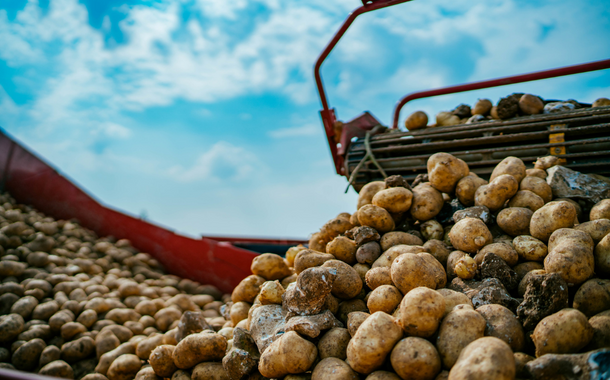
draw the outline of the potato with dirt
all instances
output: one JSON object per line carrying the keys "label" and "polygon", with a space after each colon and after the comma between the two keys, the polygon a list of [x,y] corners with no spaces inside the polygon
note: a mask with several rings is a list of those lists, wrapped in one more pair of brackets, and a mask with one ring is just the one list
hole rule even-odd
{"label": "potato with dirt", "polygon": [[442,225],[438,221],[434,220],[429,220],[423,223],[422,223],[420,227],[420,231],[422,235],[426,241],[431,239],[442,240],[444,236],[444,229]]}
{"label": "potato with dirt", "polygon": [[445,287],[447,281],[447,277],[444,268],[431,254],[424,252],[416,254],[406,253],[399,256],[392,263],[390,272],[392,281],[397,288],[404,294],[406,294],[413,289],[422,286],[434,289]]}
{"label": "potato with dirt", "polygon": [[311,380],[323,380],[327,379],[348,380],[359,380],[359,377],[346,362],[340,359],[332,357],[329,357],[321,360],[315,367],[311,375]]}
{"label": "potato with dirt", "polygon": [[347,360],[350,366],[357,372],[364,374],[368,374],[382,366],[386,357],[394,347],[397,342],[402,338],[403,334],[402,330],[398,325],[393,317],[383,312],[376,312],[370,316],[360,325],[355,334],[348,344],[347,353]]}
{"label": "potato with dirt", "polygon": [[592,238],[595,244],[597,244],[606,236],[610,233],[610,219],[596,219],[576,225],[574,229],[583,231],[588,233]]}
{"label": "potato with dirt", "polygon": [[475,194],[478,188],[484,185],[488,185],[488,181],[479,177],[472,172],[458,181],[455,192],[458,199],[462,204],[468,207],[470,206],[474,206],[475,200]]}
{"label": "potato with dirt", "polygon": [[373,263],[372,268],[383,267],[390,267],[395,259],[399,256],[406,253],[416,253],[427,252],[425,248],[421,246],[417,245],[412,245],[400,244],[395,246],[394,246],[383,252],[383,254]]}
{"label": "potato with dirt", "polygon": [[338,275],[332,285],[332,295],[340,299],[350,299],[359,294],[362,289],[363,284],[361,279],[356,270],[349,265],[339,260],[328,260],[322,266],[322,268],[327,268],[334,269]]}
{"label": "potato with dirt", "polygon": [[553,232],[561,228],[571,228],[574,226],[576,215],[576,209],[571,203],[564,201],[554,201],[546,204],[542,207],[534,212],[530,221],[530,235],[546,243]]}
{"label": "potato with dirt", "polygon": [[357,208],[358,210],[365,205],[372,204],[372,200],[376,193],[382,190],[386,189],[386,185],[384,181],[375,181],[365,184],[359,192],[357,204]]}
{"label": "potato with dirt", "polygon": [[383,285],[376,288],[368,294],[367,306],[371,314],[377,311],[382,311],[388,314],[392,314],[403,298],[402,293],[395,286],[389,285]]}
{"label": "potato with dirt", "polygon": [[546,180],[533,176],[528,176],[523,179],[520,183],[520,190],[530,191],[541,197],[544,201],[546,203],[550,202],[553,198],[552,188],[547,184]]}
{"label": "potato with dirt", "polygon": [[547,273],[559,273],[564,280],[570,285],[579,284],[583,283],[593,275],[595,267],[595,259],[593,253],[594,244],[592,238],[585,232],[567,228],[562,228],[555,231],[550,237],[548,243],[548,254],[544,260],[544,268]]}
{"label": "potato with dirt", "polygon": [[517,193],[519,184],[512,175],[507,174],[503,174],[496,177],[487,185],[480,186],[475,193],[475,206],[486,206],[493,212],[500,210],[508,200],[514,196]]}
{"label": "potato with dirt", "polygon": [[[290,331],[285,333],[279,338],[269,345],[266,350],[262,353],[258,367],[260,373],[264,376],[270,378],[279,378],[289,374],[296,374],[304,372],[311,368],[318,354],[318,350],[314,344],[299,336],[295,331]],[[223,356],[224,350],[221,354]]]}
{"label": "potato with dirt", "polygon": [[348,344],[351,339],[348,329],[339,327],[334,327],[326,332],[319,341],[317,346],[319,355],[322,360],[328,357],[335,357],[344,360],[347,358],[346,352]]}
{"label": "potato with dirt", "polygon": [[358,219],[361,226],[369,226],[381,233],[391,232],[395,227],[395,224],[393,219],[389,212],[383,208],[371,204],[361,207],[358,211]]}
{"label": "potato with dirt", "polygon": [[418,287],[407,293],[400,303],[400,306],[397,318],[398,323],[407,335],[425,338],[432,336],[437,330],[446,310],[446,304],[445,299],[441,294],[434,290],[424,287]]}
{"label": "potato with dirt", "polygon": [[441,362],[439,354],[433,344],[424,339],[416,337],[408,337],[399,341],[393,349],[390,356],[390,360],[392,367],[402,379],[419,380],[433,380],[441,370]]}
{"label": "potato with dirt", "polygon": [[493,243],[486,246],[480,250],[474,258],[479,266],[482,264],[484,258],[487,253],[492,253],[496,255],[503,260],[510,266],[515,266],[518,262],[519,258],[518,254],[514,248],[508,244],[504,243]]}
{"label": "potato with dirt", "polygon": [[398,231],[393,231],[384,234],[380,239],[379,244],[381,247],[381,251],[384,252],[393,247],[399,245],[404,245],[419,246],[423,245],[422,239],[412,234],[406,232]]}
{"label": "potato with dirt", "polygon": [[[332,254],[319,252],[312,249],[306,249],[299,252],[296,256],[294,264],[294,268],[297,275],[298,274],[309,268],[320,266],[327,261],[336,259]],[[251,292],[254,293],[254,287]],[[244,301],[248,302],[245,298]],[[238,286],[241,286],[241,282]]]}
{"label": "potato with dirt", "polygon": [[484,317],[487,323],[485,332],[485,336],[492,336],[502,340],[507,343],[514,352],[518,352],[523,350],[525,343],[525,337],[522,325],[521,324],[514,313],[504,306],[496,304],[490,304],[479,307],[475,310]]}
{"label": "potato with dirt", "polygon": [[610,219],[610,199],[604,199],[592,206],[590,213],[590,220],[605,219]]}
{"label": "potato with dirt", "polygon": [[472,302],[468,296],[463,293],[452,290],[450,289],[445,288],[441,289],[438,289],[437,292],[442,295],[445,301],[445,309],[443,317],[450,313],[457,305],[468,305],[472,307]]}
{"label": "potato with dirt", "polygon": [[435,239],[431,239],[426,242],[422,247],[429,252],[433,256],[445,267],[447,262],[448,257],[451,252],[447,246],[445,245],[443,241]]}
{"label": "potato with dirt", "polygon": [[522,235],[514,238],[513,241],[513,248],[517,253],[520,259],[527,261],[543,261],[548,253],[548,249],[547,245],[543,242],[531,236],[527,235]]}
{"label": "potato with dirt", "polygon": [[595,265],[595,269],[598,274],[605,276],[610,276],[610,234],[608,234],[595,246],[594,255]]}
{"label": "potato with dirt", "polygon": [[399,214],[408,211],[411,205],[413,195],[411,191],[403,187],[392,187],[390,188],[384,189],[377,192],[372,199],[372,204],[379,207],[383,208],[389,212],[395,214]]}
{"label": "potato with dirt", "polygon": [[190,368],[201,362],[220,360],[224,355],[227,345],[227,339],[222,335],[206,330],[204,332],[188,335],[175,346],[172,354],[174,362],[177,368],[182,369]]}
{"label": "potato with dirt", "polygon": [[290,270],[282,257],[278,255],[270,253],[264,253],[256,256],[252,262],[251,267],[252,274],[259,276],[268,281],[278,280],[293,274]]}
{"label": "potato with dirt", "polygon": [[358,247],[356,243],[352,240],[344,236],[336,236],[332,241],[327,244],[326,248],[326,252],[333,255],[337,259],[352,265],[356,263],[356,252]]}
{"label": "potato with dirt", "polygon": [[610,310],[610,280],[606,279],[594,278],[581,285],[574,296],[573,307],[585,314],[589,318],[605,310]]}
{"label": "potato with dirt", "polygon": [[448,369],[454,366],[462,350],[470,343],[484,336],[486,325],[486,320],[469,305],[458,305],[442,320],[436,342],[436,346],[440,354],[443,366]]}
{"label": "potato with dirt", "polygon": [[448,380],[460,380],[464,379],[475,380],[486,380],[490,379],[503,380],[515,380],[516,368],[514,356],[509,345],[503,341],[495,337],[485,337],[475,340],[466,346],[460,354],[455,364],[450,370]]}
{"label": "potato with dirt", "polygon": [[508,207],[512,208],[517,207],[526,208],[534,212],[543,206],[546,202],[540,196],[533,192],[529,190],[520,190],[509,200]]}
{"label": "potato with dirt", "polygon": [[480,249],[493,242],[493,237],[484,222],[477,218],[464,218],[454,225],[449,234],[450,241],[455,248],[461,251],[472,253],[476,253]]}
{"label": "potato with dirt", "polygon": [[463,160],[459,159],[448,153],[436,153],[428,158],[427,165],[428,176],[431,186],[441,192],[448,193],[453,193],[458,181],[469,174],[469,169],[467,164]]}
{"label": "potato with dirt", "polygon": [[413,188],[413,197],[411,207],[409,211],[412,217],[417,220],[424,221],[434,218],[441,210],[444,204],[442,193],[430,185],[425,183],[423,183]]}
{"label": "potato with dirt", "polygon": [[499,227],[507,234],[514,237],[514,236],[525,235],[529,234],[530,221],[533,213],[530,209],[519,207],[509,207],[500,211],[497,216],[496,220]]}
{"label": "potato with dirt", "polygon": [[493,182],[494,179],[502,175],[506,175],[507,174],[513,176],[515,180],[519,183],[526,177],[526,169],[525,165],[522,160],[517,157],[510,156],[503,159],[494,169],[490,177],[490,182]]}
{"label": "potato with dirt", "polygon": [[541,320],[537,325],[532,335],[532,339],[536,348],[536,357],[551,353],[562,354],[577,353],[590,342],[593,336],[593,330],[586,316],[581,312],[575,309],[570,309],[566,308]]}

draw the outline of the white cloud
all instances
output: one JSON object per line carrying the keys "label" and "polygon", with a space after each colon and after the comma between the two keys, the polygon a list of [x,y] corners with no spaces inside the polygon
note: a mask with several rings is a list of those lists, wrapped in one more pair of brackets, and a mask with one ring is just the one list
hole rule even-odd
{"label": "white cloud", "polygon": [[269,136],[276,139],[299,137],[313,136],[321,134],[322,130],[320,125],[307,124],[300,126],[296,127],[282,128],[270,131]]}
{"label": "white cloud", "polygon": [[262,165],[256,156],[243,148],[235,146],[223,141],[215,143],[207,152],[200,155],[195,162],[190,168],[185,168],[181,166],[175,166],[169,169],[168,173],[170,177],[182,182],[205,181],[213,181],[217,182],[230,181],[242,181],[249,178],[258,171],[263,170]]}
{"label": "white cloud", "polygon": [[121,125],[114,123],[110,122],[103,125],[102,130],[103,134],[111,138],[122,139],[126,139],[130,137],[132,133],[131,130]]}

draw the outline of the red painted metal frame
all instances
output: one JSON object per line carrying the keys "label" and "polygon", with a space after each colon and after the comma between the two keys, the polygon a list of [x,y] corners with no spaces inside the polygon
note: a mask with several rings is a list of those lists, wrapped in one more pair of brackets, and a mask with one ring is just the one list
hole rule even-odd
{"label": "red painted metal frame", "polygon": [[195,280],[205,284],[212,284],[224,292],[230,292],[242,279],[251,274],[250,268],[252,259],[258,255],[254,252],[233,246],[230,242],[241,242],[245,241],[274,244],[306,243],[299,240],[234,238],[207,238],[195,239],[180,235],[166,229],[106,207],[94,199],[49,165],[0,130],[0,183],[19,203],[31,205],[45,214],[61,219],[78,219],[82,225],[94,231],[100,236],[113,236],[117,238],[128,238],[139,250],[149,253],[162,263],[170,273]]}
{"label": "red painted metal frame", "polygon": [[[330,108],[320,73],[321,65],[357,17],[362,14],[375,10],[411,1],[412,0],[378,0],[364,5],[358,8],[351,13],[318,58],[314,68],[314,75],[322,106],[320,113],[337,174],[348,176],[344,166],[344,157],[339,151],[334,139],[335,134],[334,125],[337,120],[335,110]],[[394,111],[392,128],[398,128],[400,111],[407,102],[416,99],[467,91],[501,86],[511,84],[550,78],[610,68],[610,60],[604,60],[584,64],[559,68],[520,75],[448,87],[439,89],[418,92],[407,95],[398,102]],[[344,139],[342,139],[341,151],[346,152],[348,147],[344,145]]]}
{"label": "red painted metal frame", "polygon": [[393,122],[392,128],[397,130],[401,108],[408,102],[417,99],[468,91],[507,85],[557,77],[605,69],[610,68],[610,59],[547,70],[531,73],[472,83],[453,86],[432,90],[416,92],[408,95],[401,99],[397,104],[394,111]]}

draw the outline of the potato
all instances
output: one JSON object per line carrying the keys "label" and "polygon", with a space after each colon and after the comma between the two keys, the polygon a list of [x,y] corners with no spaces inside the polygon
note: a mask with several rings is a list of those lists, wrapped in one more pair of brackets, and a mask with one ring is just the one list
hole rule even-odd
{"label": "potato", "polygon": [[347,321],[347,327],[351,337],[353,337],[362,323],[371,315],[367,312],[361,311],[353,311],[348,314],[346,319]]}
{"label": "potato", "polygon": [[513,247],[521,259],[528,261],[543,261],[548,253],[548,248],[546,244],[539,240],[533,237],[526,235],[521,235],[523,236],[518,236],[513,239]]}
{"label": "potato", "polygon": [[173,307],[169,307],[162,309],[155,313],[154,317],[156,321],[156,326],[160,331],[164,332],[170,329],[171,325],[174,321],[178,321],[181,318],[182,314],[179,310]]}
{"label": "potato", "polygon": [[412,217],[417,220],[424,221],[434,218],[441,210],[444,204],[444,201],[441,193],[433,187],[427,184],[421,184],[413,188],[413,197],[411,207],[409,211]]}
{"label": "potato", "polygon": [[428,117],[426,113],[422,111],[415,111],[407,118],[405,122],[405,126],[408,131],[411,131],[424,128],[427,126],[428,121]]}
{"label": "potato", "polygon": [[328,243],[326,248],[326,252],[333,255],[336,258],[348,264],[352,265],[356,263],[356,256],[357,244],[352,240],[344,236],[336,236],[332,241]]}
{"label": "potato", "polygon": [[604,199],[592,206],[590,213],[590,220],[605,219],[610,219],[610,199]]}
{"label": "potato", "polygon": [[402,379],[423,380],[433,380],[441,370],[441,362],[439,354],[433,344],[424,339],[416,337],[408,337],[399,341],[393,349],[390,356],[390,360],[393,368]]}
{"label": "potato", "polygon": [[333,268],[337,271],[337,276],[333,284],[331,293],[336,297],[340,299],[350,299],[359,294],[362,289],[363,284],[357,272],[349,265],[339,260],[328,260],[321,266],[324,268]]}
{"label": "potato", "polygon": [[326,246],[330,240],[323,239],[321,232],[317,232],[312,234],[310,238],[308,243],[309,249],[319,252],[325,252]]}
{"label": "potato", "polygon": [[519,257],[517,253],[514,248],[507,244],[503,243],[493,243],[486,246],[480,250],[478,254],[474,258],[478,265],[480,266],[483,261],[483,259],[487,253],[493,253],[499,257],[507,263],[511,267],[516,265],[518,261]]}
{"label": "potato", "polygon": [[347,360],[350,366],[356,371],[363,374],[370,373],[382,365],[386,357],[391,351],[395,345],[403,336],[402,330],[396,323],[393,317],[380,311],[373,314],[362,323],[349,343],[347,350]]}
{"label": "potato", "polygon": [[253,274],[261,277],[268,281],[278,280],[293,274],[290,270],[282,257],[278,255],[270,253],[265,253],[255,257],[251,265],[251,270]]}
{"label": "potato", "polygon": [[201,363],[196,366],[195,367],[192,372],[191,377],[192,380],[230,380],[222,364],[217,362],[207,362],[205,363]]}
{"label": "potato", "polygon": [[379,243],[383,252],[387,251],[389,249],[394,246],[401,245],[408,245],[421,246],[423,243],[422,239],[412,234],[400,231],[394,231],[383,234]]}
{"label": "potato", "polygon": [[324,359],[328,357],[334,357],[343,360],[347,358],[346,350],[351,337],[348,329],[339,327],[334,327],[324,334],[317,344],[318,352],[321,359]]}
{"label": "potato", "polygon": [[546,179],[547,178],[547,174],[545,170],[539,169],[527,169],[526,172],[526,176],[533,176],[538,177],[542,179]]}
{"label": "potato", "polygon": [[296,256],[299,252],[306,249],[306,247],[300,244],[298,246],[294,246],[288,249],[286,253],[285,258],[289,267],[293,267]]}
{"label": "potato", "polygon": [[241,320],[247,319],[249,310],[252,305],[248,303],[241,301],[243,302],[237,302],[232,305],[230,309],[230,318],[233,325],[237,325]]}
{"label": "potato", "polygon": [[460,118],[450,112],[439,112],[436,116],[436,126],[450,126],[460,124]]}
{"label": "potato", "polygon": [[581,285],[574,296],[573,307],[584,313],[587,317],[591,317],[605,310],[610,309],[610,280],[596,278],[587,281]]}
{"label": "potato", "polygon": [[259,276],[255,275],[250,275],[241,281],[233,291],[231,297],[233,302],[238,302],[242,301],[252,303],[260,291],[260,287],[265,281],[265,279]]}
{"label": "potato", "polygon": [[539,209],[535,211],[530,220],[530,235],[544,242],[547,242],[553,232],[561,228],[573,228],[576,215],[576,210],[574,206],[568,202],[564,201],[559,202],[549,202]]}
{"label": "potato", "polygon": [[[135,354],[136,350],[136,345],[132,342],[125,342],[116,348],[106,353],[101,356],[98,364],[95,368],[95,372],[101,373],[102,375],[106,375],[109,368],[114,361],[120,356],[126,354]],[[62,346],[62,356],[64,353],[64,349]]]}
{"label": "potato", "polygon": [[454,269],[456,264],[463,256],[467,255],[465,252],[461,251],[452,251],[448,257],[446,266],[446,270],[448,281],[450,281],[457,276],[455,273]]}
{"label": "potato", "polygon": [[438,240],[442,240],[444,236],[444,228],[440,223],[435,220],[429,220],[421,224],[420,230],[423,236],[427,240],[434,239]]}
{"label": "potato", "polygon": [[446,307],[445,298],[439,293],[431,289],[424,287],[418,287],[407,293],[400,303],[399,313],[397,319],[398,323],[407,335],[421,337],[429,337],[435,333],[445,313]]}
{"label": "potato", "polygon": [[576,225],[574,229],[583,231],[588,233],[592,238],[595,244],[598,244],[604,237],[610,233],[610,219],[605,219],[601,218],[603,219],[598,219]]}
{"label": "potato", "polygon": [[504,232],[511,236],[525,235],[529,233],[530,221],[533,213],[529,208],[515,207],[510,207],[502,210],[497,216],[497,224]]}
{"label": "potato", "polygon": [[377,311],[382,311],[388,314],[392,314],[403,298],[402,294],[395,286],[389,285],[382,285],[375,288],[368,296],[367,306],[371,314]]}
{"label": "potato", "polygon": [[475,253],[480,249],[486,245],[492,243],[493,237],[484,222],[477,218],[464,218],[454,225],[449,234],[449,237],[453,246],[459,250],[471,253]]}
{"label": "potato", "polygon": [[511,175],[519,184],[526,176],[526,169],[525,165],[522,160],[517,157],[510,156],[503,159],[494,169],[490,177],[490,182],[492,182],[498,177],[502,175]]}
{"label": "potato", "polygon": [[261,286],[261,290],[259,296],[260,303],[264,305],[273,304],[282,304],[282,296],[285,290],[280,283],[276,280],[277,281],[267,281]]}
{"label": "potato", "polygon": [[395,214],[404,213],[410,209],[413,195],[411,191],[403,187],[393,187],[381,190],[375,194],[372,200],[373,205],[383,208],[389,212]]}
{"label": "potato", "polygon": [[382,208],[374,205],[365,205],[358,210],[358,220],[362,226],[369,226],[381,233],[389,232],[393,230],[395,226],[394,221],[391,216],[389,212]]}
{"label": "potato", "polygon": [[541,99],[537,96],[529,94],[524,94],[519,101],[519,107],[524,114],[528,115],[532,115],[542,113],[544,106],[544,104]]}
{"label": "potato", "polygon": [[[356,260],[361,264],[371,264],[376,261],[379,257],[381,253],[381,248],[379,243],[372,241],[373,242],[368,242],[362,245],[357,249],[356,254]],[[390,234],[394,234],[397,232],[391,232],[389,233],[383,235],[385,236]]]}
{"label": "potato", "polygon": [[493,106],[492,102],[488,99],[479,99],[475,104],[475,105],[471,110],[471,114],[474,115],[482,115],[484,116],[488,114]]}
{"label": "potato", "polygon": [[429,253],[423,252],[418,254],[406,253],[399,256],[392,263],[390,272],[392,281],[399,290],[404,294],[419,286],[424,286],[433,289],[445,287],[447,279],[445,271],[441,264]]}
{"label": "potato", "polygon": [[487,185],[489,182],[477,176],[473,173],[469,174],[458,181],[455,192],[458,199],[462,204],[468,207],[474,205],[475,201],[475,194],[477,190],[480,186]]}
{"label": "potato", "polygon": [[557,230],[550,236],[548,247],[549,252],[544,261],[544,268],[547,273],[559,273],[568,285],[582,283],[592,276],[594,269],[593,240],[586,232],[565,228]]}
{"label": "potato", "polygon": [[422,247],[427,250],[433,256],[445,267],[447,262],[448,257],[451,252],[447,247],[441,240],[431,239],[426,242]]}
{"label": "potato", "polygon": [[157,375],[166,378],[171,377],[176,370],[178,369],[175,365],[173,359],[173,352],[176,346],[170,345],[162,345],[155,348],[151,353],[149,359],[150,364]]}
{"label": "potato", "polygon": [[156,334],[148,337],[138,342],[137,347],[135,353],[138,357],[144,360],[149,358],[153,350],[157,347],[163,344],[165,339],[164,335],[160,334]]}
{"label": "potato", "polygon": [[506,201],[514,196],[518,190],[518,183],[512,175],[507,174],[503,174],[496,177],[487,185],[480,186],[475,193],[475,206],[486,206],[493,212],[498,210],[503,207]]}
{"label": "potato", "polygon": [[534,168],[537,169],[545,170],[560,163],[560,158],[556,156],[546,156],[544,157],[538,158],[536,162],[535,163]]}
{"label": "potato", "polygon": [[450,369],[456,362],[460,353],[467,345],[476,340],[483,337],[486,326],[486,321],[482,316],[467,305],[457,305],[442,321],[439,330],[436,346],[440,354],[444,367]]}
{"label": "potato", "polygon": [[391,276],[391,268],[387,267],[376,267],[378,268],[373,268],[369,270],[366,274],[365,279],[366,284],[371,290],[375,290],[377,288],[381,286],[388,285],[394,285]]}
{"label": "potato", "polygon": [[599,349],[598,348],[610,347],[610,309],[601,313],[597,314],[589,319],[589,323],[593,330],[593,337],[588,347],[589,348]]}
{"label": "potato", "polygon": [[107,376],[109,380],[127,380],[134,379],[136,375],[141,368],[142,365],[140,359],[136,355],[130,354],[125,354],[120,356],[112,362],[108,371]]}
{"label": "potato", "polygon": [[593,102],[592,107],[597,107],[610,106],[610,99],[601,97],[597,99]]}
{"label": "potato", "polygon": [[545,180],[534,176],[530,176],[524,178],[520,183],[520,190],[528,190],[536,194],[541,197],[544,201],[546,203],[550,202],[553,198],[552,190]]}
{"label": "potato", "polygon": [[410,253],[415,253],[426,252],[426,249],[420,246],[415,246],[400,244],[395,246],[391,247],[387,250],[373,263],[372,268],[383,267],[390,267],[395,259],[401,254]]}
{"label": "potato", "polygon": [[312,373],[311,380],[323,380],[327,379],[348,380],[359,380],[359,377],[346,362],[340,359],[332,357],[327,357],[329,358],[322,359],[315,367]]}
{"label": "potato", "polygon": [[448,153],[436,153],[429,157],[427,164],[428,175],[431,186],[441,192],[449,193],[453,193],[458,181],[469,174],[469,169],[467,164],[463,160],[459,159]]}
{"label": "potato", "polygon": [[445,309],[443,317],[450,313],[455,307],[455,306],[463,304],[468,305],[472,307],[473,306],[470,298],[463,293],[448,289],[444,288],[442,289],[438,289],[437,292],[442,295],[445,301]]}
{"label": "potato", "polygon": [[374,371],[366,377],[366,380],[400,380],[401,378],[394,373],[393,372],[381,371]]}
{"label": "potato", "polygon": [[545,202],[540,196],[533,192],[529,190],[520,190],[509,200],[508,206],[512,208],[515,207],[521,207],[529,209],[533,212],[537,210],[543,206]]}
{"label": "potato", "polygon": [[[300,274],[303,271],[309,268],[320,266],[326,261],[336,259],[332,254],[315,251],[311,249],[307,249],[298,253],[295,259],[294,267],[296,274]],[[252,294],[254,291],[252,289]],[[249,301],[243,299],[247,302]],[[255,294],[253,298],[256,296]]]}
{"label": "potato", "polygon": [[288,331],[276,340],[262,353],[258,367],[260,373],[264,376],[270,378],[279,378],[289,374],[296,374],[307,371],[313,364],[318,354],[316,346],[312,343],[302,338],[295,331]]}
{"label": "potato", "polygon": [[576,353],[586,346],[593,337],[593,330],[586,317],[583,313],[575,309],[568,308],[546,317],[539,322],[531,336],[536,348],[536,357],[551,353],[559,354]]}
{"label": "potato", "polygon": [[46,343],[41,338],[36,338],[22,344],[12,353],[11,361],[14,367],[19,370],[26,371],[31,371],[35,369],[39,362],[39,359],[43,351],[46,347]]}
{"label": "potato", "polygon": [[455,380],[467,379],[478,380],[485,380],[489,379],[506,380],[510,380],[515,379],[516,369],[514,356],[509,346],[503,341],[495,337],[483,337],[472,342],[465,347],[460,354],[455,364],[450,370],[448,380]]}
{"label": "potato", "polygon": [[468,255],[465,255],[459,259],[456,263],[454,267],[454,271],[457,276],[462,279],[466,280],[470,280],[474,278],[477,272],[477,263],[473,258]]}
{"label": "potato", "polygon": [[495,304],[491,304],[487,305],[483,305],[476,309],[485,319],[487,323],[485,332],[485,336],[492,336],[500,339],[507,343],[514,352],[521,351],[524,347],[525,341],[525,337],[522,325],[514,314],[507,308],[501,305]]}
{"label": "potato", "polygon": [[359,193],[357,205],[358,210],[365,205],[372,203],[373,198],[376,193],[386,188],[385,181],[374,181],[370,182],[363,186]]}
{"label": "potato", "polygon": [[216,360],[220,360],[224,355],[227,345],[227,341],[225,337],[209,331],[202,331],[204,332],[188,335],[178,343],[173,352],[173,360],[177,368],[184,369],[190,368],[201,362]]}
{"label": "potato", "polygon": [[[594,252],[595,266],[596,273],[608,276],[610,275],[610,235],[606,235],[597,245]],[[597,220],[602,220],[601,218]]]}
{"label": "potato", "polygon": [[12,342],[24,329],[24,325],[25,325],[23,317],[19,314],[15,313],[0,316],[0,343],[5,343]]}
{"label": "potato", "polygon": [[55,360],[43,366],[38,372],[41,375],[47,376],[64,378],[73,379],[74,377],[74,372],[72,368],[69,364],[64,361],[60,360]]}

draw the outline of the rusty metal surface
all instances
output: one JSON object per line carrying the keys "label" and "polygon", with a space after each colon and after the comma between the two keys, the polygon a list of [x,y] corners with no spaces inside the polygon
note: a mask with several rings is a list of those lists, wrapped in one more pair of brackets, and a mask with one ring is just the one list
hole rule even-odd
{"label": "rusty metal surface", "polygon": [[[539,157],[553,154],[566,160],[565,166],[578,170],[610,176],[610,107],[576,109],[568,112],[519,117],[503,121],[494,121],[426,129],[412,132],[392,132],[376,136],[371,139],[372,151],[378,162],[388,175],[399,174],[412,181],[418,174],[427,172],[426,163],[429,156],[438,152],[447,152],[467,162],[472,171],[484,177],[489,175],[495,166],[507,156],[516,156],[522,159],[529,168],[533,167],[533,162]],[[346,172],[350,175],[365,153],[363,141],[360,139],[352,143],[346,157]],[[378,169],[369,163],[359,170],[355,183],[356,190],[371,181],[383,179]]]}

